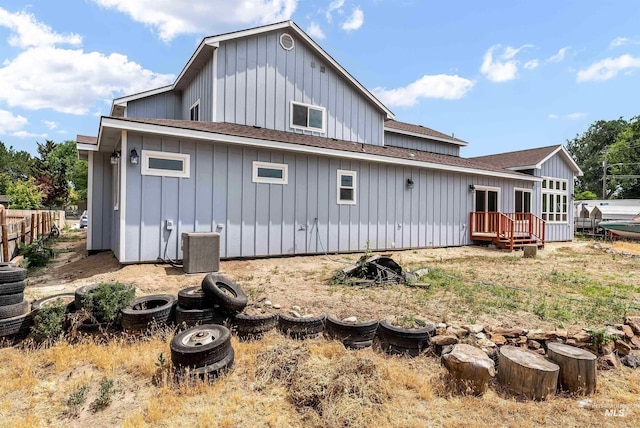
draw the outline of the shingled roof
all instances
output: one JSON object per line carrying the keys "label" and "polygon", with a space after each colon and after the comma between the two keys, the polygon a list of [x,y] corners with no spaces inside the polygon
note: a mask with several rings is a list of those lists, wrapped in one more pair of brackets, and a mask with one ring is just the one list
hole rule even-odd
{"label": "shingled roof", "polygon": [[439,140],[443,140],[449,142],[460,145],[467,145],[467,142],[432,129],[421,125],[417,125],[390,119],[384,122],[384,127],[393,130],[402,131],[410,133],[423,135],[427,137],[434,137]]}
{"label": "shingled roof", "polygon": [[78,134],[76,138],[76,143],[81,144],[97,145],[97,137],[93,136],[89,136],[81,135]]}
{"label": "shingled roof", "polygon": [[539,169],[545,161],[556,153],[560,152],[579,177],[583,173],[571,156],[562,145],[555,145],[538,148],[529,149],[470,158],[475,161],[479,162],[491,167],[500,167],[511,170]]}
{"label": "shingled roof", "polygon": [[505,174],[510,177],[531,180],[531,176],[489,165],[476,160],[409,149],[389,146],[378,146],[289,132],[273,130],[259,127],[220,122],[191,121],[183,120],[103,117],[103,120],[110,119],[125,122],[154,125],[194,131],[200,131],[217,134],[256,139],[264,141],[282,142],[303,146],[336,150],[353,153],[361,153],[398,159],[422,162],[467,169]]}

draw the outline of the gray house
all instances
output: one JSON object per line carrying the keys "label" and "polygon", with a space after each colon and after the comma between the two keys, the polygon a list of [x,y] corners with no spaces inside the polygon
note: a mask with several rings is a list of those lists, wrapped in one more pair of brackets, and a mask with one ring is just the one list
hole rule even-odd
{"label": "gray house", "polygon": [[356,251],[453,246],[489,241],[504,248],[516,248],[524,243],[571,239],[573,177],[582,172],[561,146],[530,150],[522,159],[515,153],[472,159],[460,158],[460,149],[468,143],[425,127],[396,121],[392,113],[292,21],[205,38],[172,85],[114,100],[110,116],[101,118],[98,137],[77,136],[78,150],[89,162],[89,220],[87,246],[90,251],[111,250],[122,263],[182,258],[180,237],[182,232],[220,232],[222,258]]}

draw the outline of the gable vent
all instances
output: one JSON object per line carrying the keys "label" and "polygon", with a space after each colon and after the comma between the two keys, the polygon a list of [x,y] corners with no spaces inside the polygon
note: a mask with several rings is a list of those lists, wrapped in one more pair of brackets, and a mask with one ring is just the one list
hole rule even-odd
{"label": "gable vent", "polygon": [[288,51],[292,50],[294,47],[294,40],[292,36],[286,33],[285,33],[280,36],[280,44],[282,48]]}

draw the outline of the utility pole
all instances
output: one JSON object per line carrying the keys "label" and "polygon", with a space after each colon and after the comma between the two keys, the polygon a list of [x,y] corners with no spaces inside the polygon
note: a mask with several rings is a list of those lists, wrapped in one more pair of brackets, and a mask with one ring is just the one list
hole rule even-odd
{"label": "utility pole", "polygon": [[607,156],[607,152],[605,148],[605,150],[603,164],[603,176],[602,199],[605,200],[607,199],[607,186],[606,181],[607,183],[607,169],[608,165]]}

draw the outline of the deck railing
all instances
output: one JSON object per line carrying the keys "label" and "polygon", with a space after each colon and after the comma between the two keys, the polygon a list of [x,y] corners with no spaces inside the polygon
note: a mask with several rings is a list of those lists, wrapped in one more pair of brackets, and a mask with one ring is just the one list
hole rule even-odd
{"label": "deck railing", "polygon": [[470,239],[473,240],[479,237],[501,239],[507,239],[510,243],[510,248],[513,249],[514,240],[520,237],[529,237],[538,239],[544,246],[545,236],[545,222],[540,218],[531,213],[512,213],[490,212],[470,212]]}

